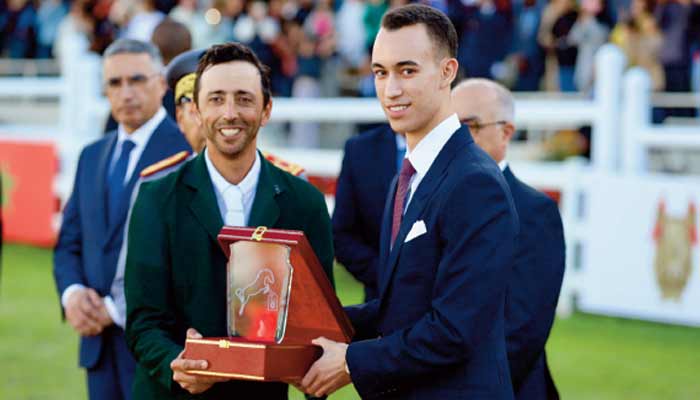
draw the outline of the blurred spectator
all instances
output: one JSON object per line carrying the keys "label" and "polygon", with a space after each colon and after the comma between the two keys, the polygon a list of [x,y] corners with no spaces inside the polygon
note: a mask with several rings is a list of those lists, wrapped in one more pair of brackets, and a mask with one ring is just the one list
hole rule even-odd
{"label": "blurred spectator", "polygon": [[151,38],[152,43],[160,50],[164,65],[168,65],[173,58],[182,53],[192,48],[192,40],[190,32],[186,26],[169,18],[165,18],[161,23],[157,25]]}
{"label": "blurred spectator", "polygon": [[545,90],[560,90],[559,65],[558,61],[559,55],[557,48],[557,39],[554,34],[553,31],[555,25],[563,15],[573,10],[573,4],[571,0],[551,0],[544,9],[540,24],[538,35],[538,42],[544,48],[546,53],[545,68]]}
{"label": "blurred spectator", "polygon": [[[695,93],[700,93],[700,0],[694,0],[691,6],[691,11],[689,19],[689,41],[691,52],[692,61],[691,68],[691,91]],[[700,114],[700,101],[696,101],[697,113]]]}
{"label": "blurred spectator", "polygon": [[233,23],[243,11],[244,4],[244,0],[212,0],[210,7],[201,13],[196,13],[192,21],[194,25],[190,26],[194,48],[207,48],[214,44],[221,43],[232,40]]}
{"label": "blurred spectator", "polygon": [[[299,98],[313,98],[320,97],[320,85],[319,81],[321,74],[321,60],[316,51],[316,43],[313,37],[306,32],[302,30],[298,47],[297,59],[298,67],[297,73],[292,90],[292,96]],[[290,145],[297,147],[319,147],[319,127],[318,123],[312,122],[296,122],[291,125],[290,138]]]}
{"label": "blurred spectator", "polygon": [[611,35],[611,42],[619,46],[624,52],[630,66],[638,66],[646,70],[650,76],[653,90],[660,91],[664,89],[665,85],[664,71],[659,59],[663,39],[652,13],[654,8],[654,0],[633,0],[630,10],[629,15],[620,15],[621,19],[615,27]]}
{"label": "blurred spectator", "polygon": [[581,6],[578,18],[568,35],[568,41],[577,47],[577,53],[574,77],[576,88],[580,91],[588,93],[592,90],[593,85],[595,62],[595,55],[599,48],[607,41],[610,30],[608,26],[602,21],[603,9],[603,0],[583,0]]}
{"label": "blurred spectator", "polygon": [[492,79],[496,79],[499,74],[494,70],[494,66],[503,60],[511,49],[514,30],[513,14],[510,0],[479,0],[476,4],[465,7],[463,17],[465,18],[460,40],[458,58],[460,66],[467,77],[480,77]]}
{"label": "blurred spectator", "polygon": [[128,0],[135,1],[134,12],[127,21],[126,25],[122,25],[122,29],[120,37],[124,38],[137,40],[147,42],[150,40],[157,25],[162,21],[165,16],[162,12],[156,9],[155,0]]}
{"label": "blurred spectator", "polygon": [[[689,0],[661,0],[655,10],[655,17],[664,38],[659,57],[664,69],[666,82],[665,90],[669,92],[686,92],[690,90],[690,50],[688,44],[690,5]],[[685,110],[673,109],[668,111],[668,115],[685,116],[690,116],[694,114]]]}
{"label": "blurred spectator", "polygon": [[37,17],[36,10],[32,1],[26,0],[7,0],[7,7],[0,16],[0,53],[5,53],[10,58],[31,58],[35,56],[36,48],[36,29],[35,31]]}
{"label": "blurred spectator", "polygon": [[[151,42],[156,45],[161,54],[164,66],[170,64],[171,60],[180,54],[185,52],[191,49],[191,36],[189,31],[186,26],[169,18],[165,18],[155,29],[151,38]],[[172,89],[168,87],[162,101],[164,107],[170,117],[177,121],[176,114],[176,106]]]}
{"label": "blurred spectator", "polygon": [[171,18],[175,21],[179,22],[186,26],[192,35],[195,30],[196,25],[204,18],[202,14],[198,12],[197,5],[197,0],[179,0],[176,6],[172,9],[168,15]]}
{"label": "blurred spectator", "polygon": [[514,4],[514,12],[516,20],[514,43],[515,43],[514,50],[512,57],[517,69],[517,79],[513,89],[517,91],[536,91],[540,89],[540,84],[544,71],[544,52],[537,40],[541,17],[543,10],[543,1],[531,0],[524,0]]}
{"label": "blurred spectator", "polygon": [[94,22],[90,13],[90,2],[86,0],[76,0],[71,4],[69,12],[62,20],[57,29],[56,39],[54,45],[54,56],[60,61],[64,59],[74,59],[77,54],[82,54],[88,52],[90,48],[91,39],[94,26]]}
{"label": "blurred spectator", "polygon": [[337,49],[342,61],[352,68],[359,68],[366,59],[367,54],[366,41],[367,34],[363,22],[363,18],[365,7],[362,0],[344,0],[336,17]]}
{"label": "blurred spectator", "polygon": [[577,52],[577,47],[570,44],[568,39],[568,35],[577,19],[578,14],[575,8],[575,3],[570,0],[552,0],[545,10],[539,34],[540,42],[547,51],[549,55],[555,56],[556,62],[556,78],[559,90],[566,92],[575,91],[574,74]]}
{"label": "blurred spectator", "polygon": [[366,34],[365,41],[365,45],[370,53],[374,42],[374,40],[379,30],[382,17],[389,7],[387,0],[367,0],[365,3],[365,9],[363,19],[364,30]]}
{"label": "blurred spectator", "polygon": [[36,56],[39,58],[50,58],[53,54],[53,46],[56,40],[59,25],[68,12],[68,5],[61,0],[43,0],[39,8],[37,18],[37,52]]}

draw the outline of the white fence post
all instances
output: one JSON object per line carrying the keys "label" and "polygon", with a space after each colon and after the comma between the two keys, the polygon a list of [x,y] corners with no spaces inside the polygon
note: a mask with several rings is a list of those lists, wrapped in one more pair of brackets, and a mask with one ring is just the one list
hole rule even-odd
{"label": "white fence post", "polygon": [[621,86],[622,77],[626,62],[625,56],[619,48],[611,44],[606,44],[597,51],[595,59],[595,70],[596,76],[594,92],[597,111],[592,122],[592,136],[591,163],[597,170],[614,170],[618,167],[619,157],[616,151],[618,145]]}
{"label": "white fence post", "polygon": [[651,122],[651,82],[648,73],[641,68],[634,67],[624,75],[624,90],[622,122],[622,140],[620,148],[623,154],[623,168],[625,173],[643,173],[646,168],[646,151],[640,137],[647,129]]}

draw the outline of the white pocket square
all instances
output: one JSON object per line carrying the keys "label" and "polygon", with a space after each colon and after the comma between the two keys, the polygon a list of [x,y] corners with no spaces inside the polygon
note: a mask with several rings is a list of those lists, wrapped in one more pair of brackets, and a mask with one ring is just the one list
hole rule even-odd
{"label": "white pocket square", "polygon": [[417,220],[413,225],[406,237],[404,241],[404,243],[406,243],[426,233],[427,231],[426,226],[423,220]]}

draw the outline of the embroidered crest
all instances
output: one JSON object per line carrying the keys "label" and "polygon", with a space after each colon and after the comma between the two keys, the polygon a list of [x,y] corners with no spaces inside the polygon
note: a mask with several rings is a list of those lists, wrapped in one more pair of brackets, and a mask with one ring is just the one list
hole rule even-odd
{"label": "embroidered crest", "polygon": [[688,210],[685,217],[673,217],[667,214],[664,201],[660,200],[658,208],[657,219],[653,235],[656,246],[654,265],[657,282],[661,291],[662,298],[680,302],[680,298],[688,283],[692,270],[693,247],[697,242],[697,235],[695,221],[696,212],[693,202],[689,203]]}

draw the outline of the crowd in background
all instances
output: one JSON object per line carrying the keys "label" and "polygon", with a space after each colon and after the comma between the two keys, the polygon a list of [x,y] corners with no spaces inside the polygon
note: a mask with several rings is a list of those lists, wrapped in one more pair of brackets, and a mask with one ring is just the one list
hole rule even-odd
{"label": "crowd in background", "polygon": [[[155,29],[165,19],[177,20],[190,30],[192,48],[203,48],[215,43],[233,40],[248,44],[272,70],[273,90],[277,96],[311,97],[326,96],[373,96],[374,87],[369,67],[369,54],[383,14],[388,8],[409,2],[404,0],[8,0],[0,0],[0,56],[12,58],[48,58],[61,56],[61,43],[68,41],[100,54],[114,39],[122,37],[150,40]],[[687,92],[700,89],[700,0],[537,0],[423,0],[428,4],[444,11],[452,20],[460,35],[459,58],[462,77],[482,77],[494,79],[517,91],[553,90],[591,92],[594,80],[594,54],[605,42],[613,42],[622,48],[631,64],[640,66],[649,71],[655,90]]]}

